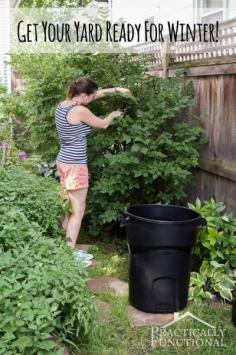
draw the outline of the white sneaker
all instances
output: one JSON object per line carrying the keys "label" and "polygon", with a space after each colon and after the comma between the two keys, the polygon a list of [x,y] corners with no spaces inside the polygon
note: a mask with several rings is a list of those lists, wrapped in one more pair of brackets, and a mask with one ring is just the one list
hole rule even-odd
{"label": "white sneaker", "polygon": [[83,257],[79,256],[75,253],[73,253],[76,261],[80,263],[86,268],[92,265],[92,261],[90,260],[85,259],[87,258],[81,258]]}
{"label": "white sneaker", "polygon": [[93,255],[86,252],[82,250],[75,250],[74,253],[75,257],[78,258],[85,260],[89,260],[93,259]]}

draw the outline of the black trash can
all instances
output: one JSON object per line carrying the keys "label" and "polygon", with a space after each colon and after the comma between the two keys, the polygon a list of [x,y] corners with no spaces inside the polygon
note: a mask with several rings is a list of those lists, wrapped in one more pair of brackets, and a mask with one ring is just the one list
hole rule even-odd
{"label": "black trash can", "polygon": [[199,227],[206,224],[206,220],[198,213],[188,208],[174,205],[153,204],[130,206],[125,214],[126,236],[129,252],[129,302],[136,308],[145,312],[158,313],[170,313],[178,311],[182,309],[187,305],[190,274],[192,249],[195,243],[197,232]]}
{"label": "black trash can", "polygon": [[232,303],[232,322],[236,328],[236,298],[235,298]]}

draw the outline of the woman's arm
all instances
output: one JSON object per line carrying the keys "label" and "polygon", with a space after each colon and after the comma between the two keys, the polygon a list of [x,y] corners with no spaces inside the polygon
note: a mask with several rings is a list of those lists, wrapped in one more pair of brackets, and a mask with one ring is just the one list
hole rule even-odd
{"label": "woman's arm", "polygon": [[131,95],[131,93],[129,89],[125,88],[115,87],[116,88],[111,88],[101,89],[97,90],[96,95],[94,99],[95,100],[103,97],[107,94],[112,93],[121,93],[129,95]]}
{"label": "woman's arm", "polygon": [[119,117],[123,115],[123,112],[119,110],[111,112],[106,118],[102,119],[101,119],[96,116],[87,108],[81,105],[77,109],[74,115],[69,119],[69,123],[74,124],[78,124],[81,122],[85,123],[91,127],[96,128],[106,129],[112,122],[115,117]]}

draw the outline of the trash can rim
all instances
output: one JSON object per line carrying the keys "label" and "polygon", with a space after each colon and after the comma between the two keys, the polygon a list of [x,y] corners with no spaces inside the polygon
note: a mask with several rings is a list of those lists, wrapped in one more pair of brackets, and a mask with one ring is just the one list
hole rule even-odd
{"label": "trash can rim", "polygon": [[181,209],[189,210],[195,213],[196,215],[196,217],[191,219],[183,220],[172,221],[156,220],[143,217],[137,216],[127,211],[124,214],[137,220],[139,220],[145,222],[157,224],[171,224],[169,225],[178,224],[183,224],[194,223],[199,222],[199,220],[203,219],[199,213],[187,207],[175,205],[163,204],[135,204],[137,205],[132,205],[127,208],[128,209],[132,207],[149,206],[162,206],[175,207]]}

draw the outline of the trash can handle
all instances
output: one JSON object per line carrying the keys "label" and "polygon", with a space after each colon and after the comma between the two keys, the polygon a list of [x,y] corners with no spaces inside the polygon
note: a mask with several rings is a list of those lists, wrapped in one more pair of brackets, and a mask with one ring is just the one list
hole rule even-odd
{"label": "trash can handle", "polygon": [[130,218],[126,213],[125,211],[123,214],[119,219],[120,224],[126,226],[127,225],[129,220],[130,220]]}
{"label": "trash can handle", "polygon": [[207,225],[207,220],[204,218],[202,216],[200,220],[201,222],[199,226],[199,228]]}

